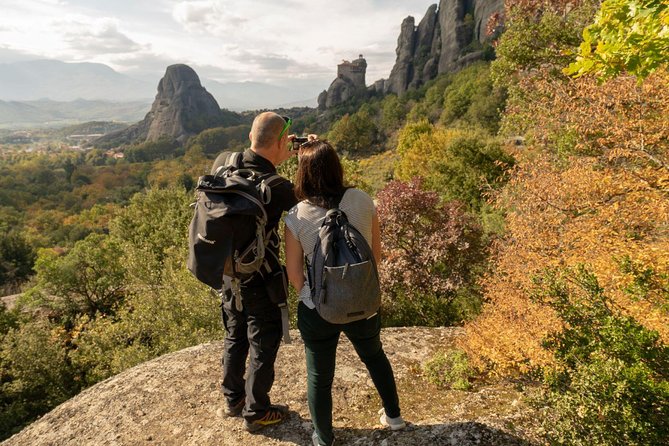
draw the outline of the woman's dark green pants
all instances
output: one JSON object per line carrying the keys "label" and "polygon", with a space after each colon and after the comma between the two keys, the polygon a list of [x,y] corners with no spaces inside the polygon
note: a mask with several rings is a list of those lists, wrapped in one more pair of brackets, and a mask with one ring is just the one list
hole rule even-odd
{"label": "woman's dark green pants", "polygon": [[371,318],[345,324],[331,324],[320,317],[315,309],[309,309],[303,302],[298,305],[298,326],[305,345],[307,376],[307,398],[313,424],[321,444],[329,445],[333,442],[332,417],[332,386],[335,369],[336,351],[340,333],[343,332],[351,342],[360,358],[365,365],[380,396],[386,415],[393,418],[400,416],[400,410],[396,384],[391,366],[382,347],[380,339],[380,317],[378,313]]}

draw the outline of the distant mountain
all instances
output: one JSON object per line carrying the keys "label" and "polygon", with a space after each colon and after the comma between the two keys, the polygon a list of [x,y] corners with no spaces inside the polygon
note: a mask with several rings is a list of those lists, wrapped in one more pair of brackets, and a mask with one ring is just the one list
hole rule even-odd
{"label": "distant mountain", "polygon": [[[150,103],[156,94],[156,81],[140,80],[115,71],[107,65],[95,63],[67,63],[56,60],[33,60],[8,63],[0,63],[0,101],[19,101],[23,102],[47,99],[53,101],[73,101],[79,99],[94,101],[133,102],[138,101]],[[254,82],[223,83],[203,78],[201,83],[217,100],[221,107],[231,110],[240,111],[264,108],[272,108],[292,103],[316,106],[315,96],[318,92]],[[0,122],[7,122],[8,113],[0,111]],[[90,116],[84,120],[101,119],[101,116]],[[34,111],[24,111],[35,116]]]}
{"label": "distant mountain", "polygon": [[135,122],[141,119],[150,108],[150,101],[123,102],[94,101],[80,100],[65,102],[46,100],[19,102],[15,101],[0,101],[0,127],[50,126],[55,126],[95,120],[106,121]]}
{"label": "distant mountain", "polygon": [[150,83],[132,78],[117,72],[104,64],[88,63],[67,63],[55,60],[35,60],[0,64],[0,100],[19,101],[27,101],[43,99],[49,99],[55,101],[72,101],[77,99],[119,101],[136,101],[141,100],[150,101],[155,94],[155,86]]}

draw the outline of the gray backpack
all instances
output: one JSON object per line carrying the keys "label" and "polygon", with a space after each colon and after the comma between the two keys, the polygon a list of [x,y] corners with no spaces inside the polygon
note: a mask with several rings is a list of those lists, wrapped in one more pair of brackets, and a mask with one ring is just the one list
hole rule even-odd
{"label": "gray backpack", "polygon": [[336,207],[326,213],[325,219],[320,229],[313,253],[311,264],[307,263],[308,277],[312,300],[320,317],[333,324],[344,324],[371,317],[378,312],[381,301],[381,295],[377,269],[371,248],[363,236],[349,221],[345,213]]}

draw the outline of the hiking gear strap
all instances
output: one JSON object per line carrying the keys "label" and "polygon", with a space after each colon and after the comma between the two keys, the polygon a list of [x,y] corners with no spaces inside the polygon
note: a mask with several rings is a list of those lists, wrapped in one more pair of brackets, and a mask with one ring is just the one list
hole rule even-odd
{"label": "hiking gear strap", "polygon": [[223,278],[224,286],[224,290],[230,290],[230,291],[235,302],[235,307],[237,311],[241,312],[243,309],[241,298],[241,292],[240,281],[236,278],[232,278],[228,276],[224,275]]}
{"label": "hiking gear strap", "polygon": [[289,325],[289,311],[287,303],[279,305],[280,311],[281,309],[282,328],[284,343],[291,344],[292,342],[289,331],[290,326]]}

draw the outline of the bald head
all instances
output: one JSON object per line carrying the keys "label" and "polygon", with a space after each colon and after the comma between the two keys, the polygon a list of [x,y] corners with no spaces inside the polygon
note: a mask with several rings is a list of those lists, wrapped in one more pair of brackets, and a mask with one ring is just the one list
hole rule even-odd
{"label": "bald head", "polygon": [[266,149],[277,143],[279,139],[279,135],[284,128],[285,122],[281,116],[273,112],[263,112],[254,119],[250,133],[251,147],[257,149]]}

